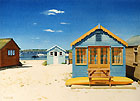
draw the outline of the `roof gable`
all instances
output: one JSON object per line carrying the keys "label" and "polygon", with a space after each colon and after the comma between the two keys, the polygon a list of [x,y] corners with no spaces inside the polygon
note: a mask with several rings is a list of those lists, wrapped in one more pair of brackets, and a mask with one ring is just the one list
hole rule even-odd
{"label": "roof gable", "polygon": [[66,52],[66,50],[56,45],[47,50],[47,52],[48,52],[56,48],[57,48],[65,52]]}
{"label": "roof gable", "polygon": [[5,45],[11,41],[13,41],[18,48],[21,49],[19,47],[12,38],[6,38],[4,39],[0,39],[0,49],[2,49]]}
{"label": "roof gable", "polygon": [[80,37],[76,40],[71,43],[71,47],[72,46],[79,42],[87,36],[91,34],[93,32],[98,29],[102,29],[105,33],[106,32],[115,39],[121,43],[126,46],[128,46],[128,43],[123,40],[108,30],[103,27],[104,26],[98,25],[92,29]]}
{"label": "roof gable", "polygon": [[12,40],[11,38],[6,38],[8,39],[0,39],[0,49],[2,49],[6,44]]}

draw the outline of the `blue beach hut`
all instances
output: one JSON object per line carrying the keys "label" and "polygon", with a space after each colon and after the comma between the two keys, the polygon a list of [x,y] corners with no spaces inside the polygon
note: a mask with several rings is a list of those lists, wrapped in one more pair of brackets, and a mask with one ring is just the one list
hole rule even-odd
{"label": "blue beach hut", "polygon": [[66,50],[65,50],[62,48],[56,45],[47,50],[47,64],[60,64],[65,63],[66,59]]}
{"label": "blue beach hut", "polygon": [[[93,74],[97,76],[102,77],[102,75],[119,76],[125,77],[126,75],[126,54],[125,49],[128,45],[127,42],[126,42],[111,32],[100,25],[97,26],[89,31],[73,42],[71,44],[72,48],[73,66],[72,76],[73,78],[78,77],[86,77],[90,76],[87,74],[90,73],[90,69],[93,69],[91,75]],[[97,74],[95,72],[96,70]]]}

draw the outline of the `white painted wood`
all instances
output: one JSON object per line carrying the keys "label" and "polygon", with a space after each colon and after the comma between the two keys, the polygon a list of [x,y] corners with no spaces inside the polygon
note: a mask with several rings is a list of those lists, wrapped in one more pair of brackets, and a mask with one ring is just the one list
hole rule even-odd
{"label": "white painted wood", "polygon": [[57,52],[57,56],[55,56],[55,51],[54,53],[53,60],[53,64],[58,64],[58,58],[59,52]]}

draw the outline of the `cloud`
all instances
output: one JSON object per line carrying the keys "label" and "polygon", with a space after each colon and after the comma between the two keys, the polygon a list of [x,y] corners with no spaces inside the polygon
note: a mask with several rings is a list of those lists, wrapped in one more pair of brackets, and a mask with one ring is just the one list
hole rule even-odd
{"label": "cloud", "polygon": [[55,32],[64,32],[62,30],[58,30]]}
{"label": "cloud", "polygon": [[50,29],[46,29],[42,31],[51,32],[64,32],[61,30],[54,30]]}
{"label": "cloud", "polygon": [[52,10],[48,10],[48,12],[59,13],[64,13],[64,11],[57,10],[55,9],[50,9]]}
{"label": "cloud", "polygon": [[33,25],[37,25],[36,21],[35,23],[34,21]]}
{"label": "cloud", "polygon": [[30,39],[36,40],[39,40],[41,38],[37,37],[34,37]]}
{"label": "cloud", "polygon": [[65,13],[64,11],[53,9],[49,10],[48,10],[41,12],[41,14],[48,15],[53,15]]}
{"label": "cloud", "polygon": [[54,13],[48,13],[48,15],[57,15]]}
{"label": "cloud", "polygon": [[62,22],[59,24],[69,24],[71,23]]}
{"label": "cloud", "polygon": [[42,31],[51,32],[56,32],[54,30],[50,29],[46,29]]}

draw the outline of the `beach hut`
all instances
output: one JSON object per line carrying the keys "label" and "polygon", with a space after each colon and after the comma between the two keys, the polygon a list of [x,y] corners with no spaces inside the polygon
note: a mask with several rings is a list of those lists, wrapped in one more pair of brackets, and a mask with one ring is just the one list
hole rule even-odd
{"label": "beach hut", "polygon": [[8,38],[4,39],[0,39],[0,67],[11,66],[20,64],[19,63],[19,52],[20,48],[19,47],[12,38]]}
{"label": "beach hut", "polygon": [[66,63],[66,50],[65,50],[62,48],[56,45],[47,50],[47,64],[59,64]]}
{"label": "beach hut", "polygon": [[73,57],[72,61],[73,67],[72,76],[73,78],[78,77],[94,77],[115,76],[115,77],[118,76],[125,77],[126,75],[126,54],[125,50],[128,45],[127,42],[126,42],[111,32],[100,25],[97,25],[97,26],[89,31],[73,42],[71,43],[72,49],[72,57]]}
{"label": "beach hut", "polygon": [[136,80],[136,79],[140,80],[140,35],[136,35],[138,36],[134,36],[129,39],[128,39],[127,43],[128,41],[128,47],[126,49],[126,75],[131,78]]}
{"label": "beach hut", "polygon": [[72,64],[72,52],[69,52],[69,64]]}

